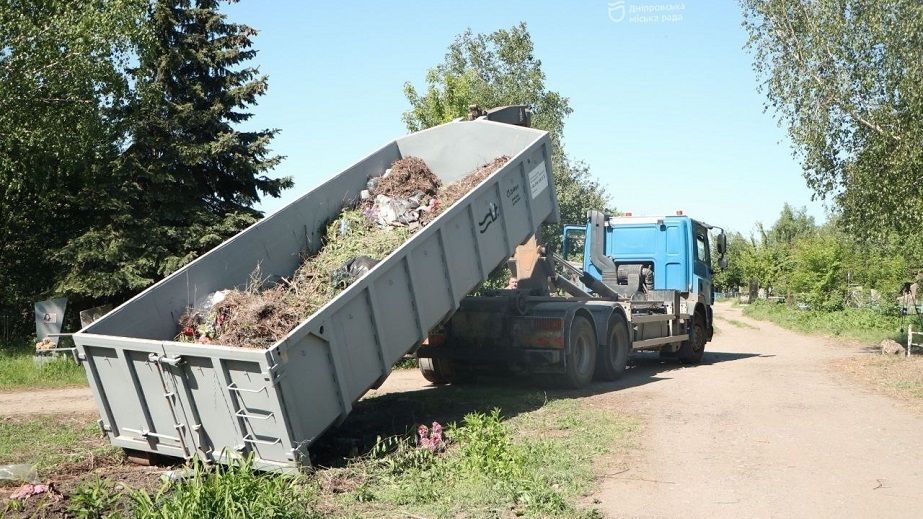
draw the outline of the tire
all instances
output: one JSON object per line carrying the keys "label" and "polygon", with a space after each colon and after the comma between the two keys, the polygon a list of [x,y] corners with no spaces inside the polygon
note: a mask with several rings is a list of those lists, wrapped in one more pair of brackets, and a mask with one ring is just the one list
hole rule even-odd
{"label": "tire", "polygon": [[614,381],[621,377],[625,370],[630,351],[630,344],[628,324],[622,314],[615,314],[610,325],[608,345],[599,347],[596,362],[596,376],[599,380],[608,381]]}
{"label": "tire", "polygon": [[455,362],[451,359],[439,358],[418,358],[417,361],[419,370],[426,380],[435,385],[456,384],[465,382],[471,380],[472,376],[466,372],[459,371]]}
{"label": "tire", "polygon": [[706,325],[704,315],[700,312],[696,312],[693,317],[692,321],[692,325],[689,330],[689,339],[683,342],[677,354],[677,358],[684,364],[699,364],[703,356],[706,342]]}
{"label": "tire", "polygon": [[575,389],[584,387],[591,382],[595,371],[598,344],[593,326],[585,316],[575,316],[571,324],[565,355],[565,372],[563,376],[563,383],[566,387]]}

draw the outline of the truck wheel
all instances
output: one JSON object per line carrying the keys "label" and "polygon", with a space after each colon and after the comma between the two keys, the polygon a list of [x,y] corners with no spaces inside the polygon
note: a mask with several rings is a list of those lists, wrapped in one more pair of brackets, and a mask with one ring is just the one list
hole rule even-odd
{"label": "truck wheel", "polygon": [[468,372],[461,372],[456,368],[456,364],[452,359],[436,358],[418,358],[418,368],[426,380],[435,385],[455,384],[465,382],[472,378]]}
{"label": "truck wheel", "polygon": [[630,350],[628,325],[624,317],[620,314],[615,314],[611,324],[608,344],[599,348],[599,355],[597,356],[596,375],[598,379],[606,381],[613,381],[621,377],[625,370]]}
{"label": "truck wheel", "polygon": [[565,372],[563,381],[566,386],[572,388],[581,388],[590,383],[595,371],[596,357],[598,346],[593,326],[585,316],[576,316],[571,324],[565,357]]}
{"label": "truck wheel", "polygon": [[704,352],[706,340],[706,326],[704,317],[702,313],[698,312],[693,315],[692,324],[689,330],[689,339],[683,342],[677,354],[677,358],[684,364],[698,364],[702,359]]}

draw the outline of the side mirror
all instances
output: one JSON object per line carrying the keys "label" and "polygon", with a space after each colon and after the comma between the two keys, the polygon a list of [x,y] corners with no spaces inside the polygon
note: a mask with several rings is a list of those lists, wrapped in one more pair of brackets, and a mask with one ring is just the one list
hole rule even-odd
{"label": "side mirror", "polygon": [[719,260],[719,267],[722,269],[726,269],[728,266],[728,261],[726,257],[721,257]]}
{"label": "side mirror", "polygon": [[717,249],[719,254],[723,256],[727,250],[727,241],[726,234],[722,231],[717,238]]}

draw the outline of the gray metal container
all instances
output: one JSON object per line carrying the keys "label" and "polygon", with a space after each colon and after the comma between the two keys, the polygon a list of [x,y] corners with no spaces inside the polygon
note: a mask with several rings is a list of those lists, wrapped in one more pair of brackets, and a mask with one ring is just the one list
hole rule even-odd
{"label": "gray metal container", "polygon": [[[557,221],[557,205],[551,175],[551,147],[546,132],[484,120],[453,122],[397,139],[128,301],[73,336],[101,415],[100,425],[115,446],[171,456],[225,463],[236,452],[252,453],[257,467],[267,470],[292,470],[308,462],[307,447],[331,425],[346,417],[355,401],[388,373],[395,362],[427,336],[429,330],[451,315],[465,296],[545,222]],[[268,276],[292,276],[305,252],[318,250],[326,223],[338,215],[345,204],[355,202],[370,177],[380,175],[397,159],[412,155],[422,158],[446,185],[501,155],[511,156],[510,161],[268,350],[176,343],[177,318],[192,301],[217,290],[245,286],[257,265]]]}

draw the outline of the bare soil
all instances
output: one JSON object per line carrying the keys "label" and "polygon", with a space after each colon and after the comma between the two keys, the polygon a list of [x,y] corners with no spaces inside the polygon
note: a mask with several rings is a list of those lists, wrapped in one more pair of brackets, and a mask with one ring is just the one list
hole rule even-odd
{"label": "bare soil", "polygon": [[[743,317],[737,307],[717,305],[719,333],[707,348],[703,364],[693,368],[661,363],[656,356],[637,357],[618,391],[601,393],[588,399],[596,404],[640,415],[646,423],[640,449],[629,470],[602,479],[597,495],[598,505],[608,517],[787,517],[919,517],[923,506],[923,417],[904,403],[854,384],[854,380],[834,366],[838,361],[867,353],[861,346],[801,335],[768,323]],[[755,328],[731,326],[726,320],[739,320]]]}
{"label": "bare soil", "polygon": [[10,392],[0,392],[0,416],[44,415],[51,414],[94,414],[98,411],[88,387],[76,387],[74,388],[29,390]]}

